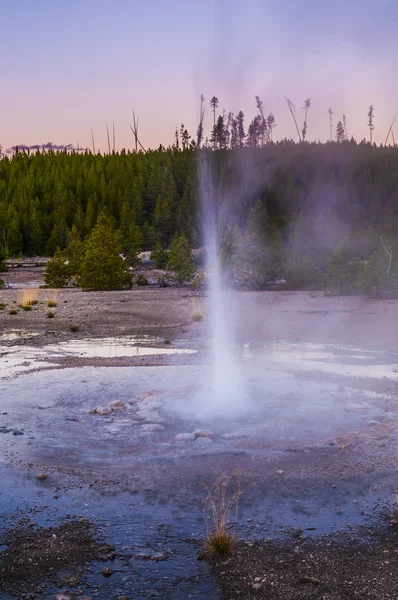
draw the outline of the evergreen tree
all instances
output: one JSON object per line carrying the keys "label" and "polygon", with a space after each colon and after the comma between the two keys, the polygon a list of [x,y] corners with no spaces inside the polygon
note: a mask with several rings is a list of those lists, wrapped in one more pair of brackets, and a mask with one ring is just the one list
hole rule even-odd
{"label": "evergreen tree", "polygon": [[113,229],[111,219],[103,213],[101,213],[96,224],[91,233],[85,245],[85,250],[80,268],[78,281],[82,288],[86,290],[114,290],[132,286],[132,278],[121,255],[122,247],[120,232]]}
{"label": "evergreen tree", "polygon": [[65,251],[57,249],[53,256],[46,264],[44,276],[45,286],[52,288],[59,288],[66,287],[70,282],[72,278],[72,272]]}
{"label": "evergreen tree", "polygon": [[170,256],[168,266],[169,270],[173,272],[176,279],[180,284],[186,281],[187,282],[191,281],[196,271],[195,263],[192,257],[192,252],[184,233],[174,236],[170,249]]}

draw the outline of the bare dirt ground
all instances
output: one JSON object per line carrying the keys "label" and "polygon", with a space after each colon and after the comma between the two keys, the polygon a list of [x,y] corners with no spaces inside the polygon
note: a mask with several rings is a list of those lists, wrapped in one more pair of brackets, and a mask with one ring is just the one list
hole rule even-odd
{"label": "bare dirt ground", "polygon": [[[323,600],[365,598],[371,600],[394,599],[398,596],[397,537],[395,526],[390,524],[397,478],[396,457],[398,445],[398,384],[393,372],[398,366],[398,300],[352,297],[326,297],[321,293],[293,292],[236,292],[232,304],[239,323],[238,342],[252,346],[283,341],[292,344],[323,345],[358,348],[357,357],[347,359],[347,371],[302,371],[294,381],[319,383],[322,395],[337,393],[334,403],[349,423],[334,435],[326,434],[328,416],[316,426],[316,443],[301,438],[295,428],[305,428],[305,415],[288,423],[285,438],[274,441],[269,431],[246,437],[237,436],[226,440],[215,430],[212,446],[178,445],[172,440],[181,430],[179,421],[163,413],[163,426],[150,437],[131,437],[125,426],[141,428],[140,403],[147,401],[135,391],[125,409],[108,417],[90,414],[96,400],[85,388],[94,368],[102,383],[103,367],[199,364],[205,361],[207,341],[206,296],[199,297],[188,288],[135,288],[131,291],[87,293],[72,288],[60,291],[52,320],[47,317],[46,290],[38,290],[38,302],[28,313],[18,308],[18,289],[0,290],[0,301],[7,305],[0,312],[0,345],[10,352],[19,345],[35,350],[66,341],[125,336],[152,336],[151,345],[160,348],[188,348],[198,350],[196,355],[101,356],[63,356],[50,359],[58,368],[87,367],[73,372],[82,379],[80,396],[70,395],[61,376],[48,379],[47,390],[54,389],[54,399],[30,378],[25,405],[6,404],[16,385],[23,386],[24,375],[1,386],[2,408],[1,423],[3,481],[7,482],[2,494],[4,524],[10,529],[10,507],[19,506],[18,493],[28,507],[33,502],[46,506],[62,515],[73,512],[91,519],[93,511],[109,521],[110,542],[116,547],[116,562],[112,563],[114,588],[94,580],[86,582],[85,596],[104,599],[121,597],[185,599],[191,595],[203,598],[293,600],[304,598]],[[195,556],[201,549],[203,480],[210,484],[221,473],[240,472],[244,491],[239,514],[239,543],[234,557],[211,563],[218,585],[206,587],[209,574]],[[152,564],[153,546],[145,560],[119,541],[128,530],[130,538],[145,536],[163,548],[158,563],[168,565],[166,570],[141,569],[142,559]],[[192,322],[193,301],[204,306],[204,321]],[[117,379],[104,381],[99,388],[104,397],[115,388]],[[373,361],[377,354],[377,368],[388,365],[387,375],[373,376]],[[350,387],[367,395],[359,402],[348,399]],[[53,598],[51,593],[34,596],[35,587],[23,597]],[[8,336],[12,330],[23,330],[37,335]],[[153,406],[158,400],[155,383],[151,384]],[[8,272],[4,278],[16,282],[21,276]],[[151,520],[159,513],[162,530],[158,534],[159,523]],[[172,570],[172,563],[183,565],[182,572]],[[37,474],[44,472],[47,479],[37,482]],[[70,332],[70,325],[79,325],[79,331]],[[361,366],[360,374],[350,368]],[[17,315],[8,314],[15,307]]]}

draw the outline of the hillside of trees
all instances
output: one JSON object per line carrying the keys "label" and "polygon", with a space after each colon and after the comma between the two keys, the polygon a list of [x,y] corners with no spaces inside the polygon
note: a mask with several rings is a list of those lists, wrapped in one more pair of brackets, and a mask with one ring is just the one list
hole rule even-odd
{"label": "hillside of trees", "polygon": [[214,182],[214,204],[224,203],[224,225],[222,229],[221,252],[227,270],[235,280],[260,288],[273,278],[285,278],[293,288],[319,283],[327,274],[329,283],[349,292],[359,288],[352,283],[360,276],[362,286],[379,287],[386,284],[393,288],[397,269],[398,181],[398,147],[379,147],[366,143],[358,144],[353,141],[318,143],[270,142],[262,146],[213,149],[196,149],[186,144],[145,152],[123,152],[106,154],[55,152],[18,153],[0,160],[0,253],[10,257],[25,255],[51,255],[66,247],[73,225],[82,240],[90,235],[101,213],[107,215],[120,235],[123,251],[168,248],[175,234],[184,233],[192,248],[202,245],[202,218],[200,202],[200,163],[205,159],[211,163]]}

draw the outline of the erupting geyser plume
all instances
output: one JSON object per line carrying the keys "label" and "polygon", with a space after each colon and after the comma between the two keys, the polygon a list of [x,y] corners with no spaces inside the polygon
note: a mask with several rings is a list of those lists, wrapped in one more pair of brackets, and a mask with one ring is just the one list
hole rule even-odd
{"label": "erupting geyser plume", "polygon": [[229,205],[227,192],[223,192],[221,182],[216,180],[213,172],[212,153],[203,149],[200,154],[200,188],[203,223],[204,244],[206,251],[206,265],[209,295],[208,301],[211,350],[210,372],[205,386],[202,407],[202,415],[207,418],[235,418],[247,412],[249,405],[239,362],[236,351],[234,335],[234,320],[232,312],[231,292],[228,288],[223,277],[220,255],[220,242],[226,227],[230,226],[231,209]]}

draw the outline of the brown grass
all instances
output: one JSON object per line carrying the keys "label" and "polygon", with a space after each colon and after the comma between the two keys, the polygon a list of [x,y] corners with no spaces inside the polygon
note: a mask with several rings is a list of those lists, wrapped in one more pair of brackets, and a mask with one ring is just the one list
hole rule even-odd
{"label": "brown grass", "polygon": [[49,308],[53,308],[57,306],[58,298],[60,289],[53,289],[51,290],[46,292],[45,296],[46,296],[47,307]]}
{"label": "brown grass", "polygon": [[[232,477],[223,476],[218,478],[210,488],[206,485],[207,494],[203,504],[203,513],[206,526],[207,537],[204,546],[205,550],[209,555],[216,556],[227,556],[233,553],[237,537],[236,531],[238,506],[240,497],[243,493],[240,488],[240,480],[238,480],[238,487],[237,491],[229,495],[228,490]],[[230,516],[233,515],[233,522],[231,526],[230,522]]]}
{"label": "brown grass", "polygon": [[34,288],[25,288],[18,291],[17,294],[17,302],[19,306],[25,310],[30,310],[31,306],[38,303],[37,296],[38,298],[38,290]]}
{"label": "brown grass", "polygon": [[202,321],[204,317],[204,305],[196,300],[192,300],[192,306],[191,319],[194,321]]}

